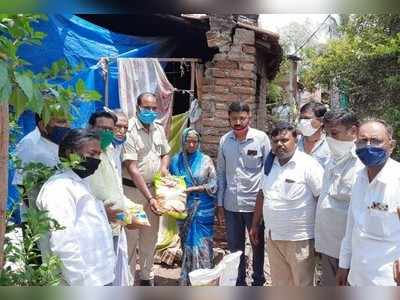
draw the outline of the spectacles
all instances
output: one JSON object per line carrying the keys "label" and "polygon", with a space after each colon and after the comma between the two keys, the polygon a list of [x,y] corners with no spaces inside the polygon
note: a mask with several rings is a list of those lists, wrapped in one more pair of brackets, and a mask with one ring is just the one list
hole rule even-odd
{"label": "spectacles", "polygon": [[367,146],[368,145],[375,147],[381,146],[384,142],[385,141],[376,138],[372,138],[370,139],[361,139],[356,141],[355,143],[357,148],[362,148]]}
{"label": "spectacles", "polygon": [[122,131],[120,130],[124,131],[127,131],[128,130],[128,126],[115,125],[115,130]]}

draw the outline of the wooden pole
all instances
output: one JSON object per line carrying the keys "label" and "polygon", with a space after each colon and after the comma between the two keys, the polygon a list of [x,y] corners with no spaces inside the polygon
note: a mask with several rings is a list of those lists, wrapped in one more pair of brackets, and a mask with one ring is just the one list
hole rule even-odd
{"label": "wooden pole", "polygon": [[5,262],[4,257],[4,242],[6,226],[6,206],[8,195],[8,157],[9,135],[9,118],[8,101],[3,101],[0,105],[0,268],[2,268]]}

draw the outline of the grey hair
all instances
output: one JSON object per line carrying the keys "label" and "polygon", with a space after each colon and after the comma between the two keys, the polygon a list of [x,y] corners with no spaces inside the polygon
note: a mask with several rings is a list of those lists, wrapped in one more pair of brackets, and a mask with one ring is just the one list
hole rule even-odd
{"label": "grey hair", "polygon": [[394,131],[392,126],[389,123],[382,119],[378,118],[370,117],[366,117],[361,123],[360,127],[365,124],[370,123],[378,123],[382,125],[383,125],[390,140],[394,139],[393,138]]}
{"label": "grey hair", "polygon": [[118,108],[119,109],[114,109],[113,108],[112,113],[114,113],[114,115],[118,117],[118,116],[122,116],[126,118],[127,120],[128,118],[128,117],[124,111],[122,109]]}
{"label": "grey hair", "polygon": [[100,141],[100,137],[97,132],[91,129],[71,129],[65,136],[61,142],[59,146],[59,151],[58,153],[60,158],[68,158],[68,154],[73,153],[79,153],[79,152],[83,145],[92,140]]}

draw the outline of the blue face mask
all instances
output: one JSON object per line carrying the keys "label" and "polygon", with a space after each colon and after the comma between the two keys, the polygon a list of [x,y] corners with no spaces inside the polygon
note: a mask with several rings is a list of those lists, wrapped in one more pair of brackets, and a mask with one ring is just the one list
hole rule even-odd
{"label": "blue face mask", "polygon": [[143,124],[148,125],[152,124],[157,117],[158,117],[158,113],[151,110],[145,109],[140,109],[138,116],[139,119]]}
{"label": "blue face mask", "polygon": [[52,128],[51,132],[47,137],[49,140],[58,145],[59,145],[64,137],[70,130],[70,128],[62,127],[54,126],[56,127],[50,127]]}
{"label": "blue face mask", "polygon": [[364,165],[368,167],[379,166],[385,163],[389,156],[388,152],[384,149],[380,147],[376,147],[369,146],[362,148],[356,150],[356,153],[359,158]]}
{"label": "blue face mask", "polygon": [[118,146],[123,144],[126,140],[126,138],[122,139],[123,140],[116,138],[118,137],[114,137],[113,141],[112,142],[114,146]]}

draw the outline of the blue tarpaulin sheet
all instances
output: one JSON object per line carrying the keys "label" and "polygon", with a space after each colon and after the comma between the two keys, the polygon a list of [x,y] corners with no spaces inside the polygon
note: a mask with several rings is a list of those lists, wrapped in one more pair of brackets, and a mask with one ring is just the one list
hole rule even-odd
{"label": "blue tarpaulin sheet", "polygon": [[[59,15],[48,15],[48,20],[33,25],[36,30],[44,32],[46,36],[40,45],[23,46],[18,53],[20,57],[32,64],[28,67],[34,72],[40,72],[57,60],[65,59],[72,67],[82,63],[85,67],[68,82],[58,82],[64,86],[73,85],[78,79],[83,79],[87,89],[94,89],[103,95],[102,101],[90,102],[75,101],[74,105],[79,109],[73,112],[74,120],[71,127],[78,128],[85,127],[90,116],[95,111],[101,109],[104,105],[104,99],[105,83],[99,61],[103,57],[110,57],[108,86],[109,92],[109,108],[119,108],[118,71],[116,60],[119,57],[132,58],[147,57],[170,57],[175,47],[174,39],[170,37],[144,37],[132,36],[116,33],[96,25],[74,15]],[[22,130],[22,136],[33,130],[35,126],[35,121],[31,112],[24,112],[20,118],[19,125]],[[11,208],[18,197],[18,191],[9,183],[9,197],[8,208]],[[10,167],[9,173],[11,181],[14,170]],[[13,144],[10,149],[14,149]]]}

